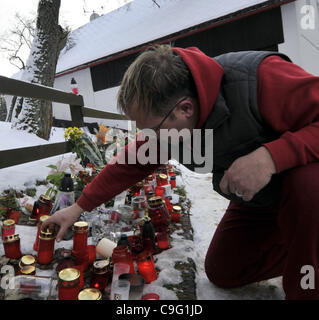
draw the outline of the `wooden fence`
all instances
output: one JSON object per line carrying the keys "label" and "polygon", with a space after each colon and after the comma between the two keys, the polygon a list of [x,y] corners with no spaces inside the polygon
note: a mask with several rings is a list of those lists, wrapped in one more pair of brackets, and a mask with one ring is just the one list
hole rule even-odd
{"label": "wooden fence", "polygon": [[[68,104],[70,107],[72,122],[72,126],[84,127],[84,117],[117,120],[127,120],[125,116],[118,114],[91,109],[84,106],[83,96],[77,95],[48,87],[23,81],[0,76],[0,93],[4,94],[38,99],[61,103]],[[0,169],[20,164],[42,159],[70,152],[70,147],[68,142],[61,142],[41,145],[0,151]]]}

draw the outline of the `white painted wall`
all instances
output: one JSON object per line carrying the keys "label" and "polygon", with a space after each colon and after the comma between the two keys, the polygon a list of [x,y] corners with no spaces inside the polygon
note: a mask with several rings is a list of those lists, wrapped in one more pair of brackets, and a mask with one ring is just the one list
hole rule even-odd
{"label": "white painted wall", "polygon": [[[91,79],[90,68],[87,68],[64,76],[59,77],[55,79],[54,87],[66,91],[71,91],[71,79],[74,78],[77,82],[79,93],[83,96],[85,107],[107,112],[118,113],[116,106],[116,96],[119,87],[112,88],[96,92],[94,93]],[[70,109],[68,105],[57,103],[53,103],[53,115],[56,119],[71,120]],[[127,121],[115,120],[106,120],[98,118],[89,118],[85,117],[84,121],[89,123],[94,122],[102,123],[107,126],[123,128],[127,128]]]}
{"label": "white painted wall", "polygon": [[[300,66],[310,73],[319,76],[319,0],[298,0],[281,6],[284,37],[284,43],[279,45],[279,51],[286,54],[291,58],[293,62]],[[67,91],[71,91],[70,83],[73,76],[78,84],[79,92],[84,98],[85,105],[90,108],[111,112],[118,113],[116,106],[116,97],[119,87],[112,88],[96,92],[93,92],[90,69],[88,68],[57,78],[54,87]],[[53,114],[58,119],[62,119],[71,120],[69,107],[65,105],[53,103]],[[127,128],[127,121],[111,120],[105,120],[90,118],[84,118],[85,122],[96,122],[115,127],[123,128]],[[305,28],[303,22],[307,14],[301,10],[306,5],[313,7],[313,26],[308,22],[310,28]]]}
{"label": "white painted wall", "polygon": [[297,0],[297,1],[281,6],[282,18],[283,19],[284,43],[279,45],[279,51],[286,54],[291,58],[293,62],[300,66],[310,73],[319,76],[319,0]]}

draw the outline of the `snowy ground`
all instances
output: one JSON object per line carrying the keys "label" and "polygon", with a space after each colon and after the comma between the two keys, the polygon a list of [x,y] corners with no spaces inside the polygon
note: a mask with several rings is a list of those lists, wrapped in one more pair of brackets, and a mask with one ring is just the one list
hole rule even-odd
{"label": "snowy ground", "polygon": [[[157,267],[161,270],[158,279],[145,287],[144,293],[155,292],[159,294],[162,299],[177,299],[175,293],[162,287],[164,283],[178,283],[182,280],[180,272],[174,269],[175,261],[187,261],[187,257],[192,258],[196,264],[197,271],[196,278],[196,291],[198,300],[237,300],[260,299],[275,300],[284,299],[284,294],[281,285],[281,277],[236,289],[228,290],[217,288],[208,281],[204,271],[204,261],[206,252],[214,232],[228,204],[228,200],[223,198],[213,191],[211,183],[211,174],[203,175],[196,174],[177,164],[182,173],[181,177],[178,177],[177,183],[185,185],[187,194],[192,203],[191,212],[191,221],[194,232],[194,242],[183,239],[176,231],[172,236],[172,248],[163,252],[158,256]],[[34,186],[36,180],[44,180],[49,170],[46,166],[57,162],[62,156],[58,156],[0,170],[0,193],[10,187],[23,189]],[[41,144],[47,142],[32,135],[11,129],[8,123],[0,122],[0,150]],[[17,226],[17,231],[20,235],[22,253],[36,254],[32,248],[36,231],[35,227],[25,226]],[[55,128],[52,133],[49,143],[63,141],[63,129]],[[56,244],[56,248],[64,247],[70,249],[73,241],[62,241]],[[37,192],[37,196],[46,191],[45,187],[41,185]],[[2,242],[0,244],[0,256],[4,254]],[[37,269],[39,276],[44,274]]]}

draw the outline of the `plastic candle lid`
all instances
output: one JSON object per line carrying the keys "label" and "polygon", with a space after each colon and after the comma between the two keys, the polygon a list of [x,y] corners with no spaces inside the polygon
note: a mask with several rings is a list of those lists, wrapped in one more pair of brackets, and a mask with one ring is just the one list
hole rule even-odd
{"label": "plastic candle lid", "polygon": [[31,265],[35,263],[35,257],[31,255],[25,255],[21,258],[20,262],[24,265]]}
{"label": "plastic candle lid", "polygon": [[3,223],[4,226],[10,226],[15,224],[15,220],[11,219],[6,219],[8,220],[4,220]]}
{"label": "plastic candle lid", "polygon": [[20,271],[21,271],[21,274],[27,275],[32,273],[35,272],[36,269],[35,266],[31,265],[27,266],[23,266]]}
{"label": "plastic candle lid", "polygon": [[92,288],[86,288],[80,292],[78,296],[78,300],[101,300],[102,295],[100,291],[98,289]]}
{"label": "plastic candle lid", "polygon": [[64,281],[73,281],[79,278],[80,276],[80,271],[78,269],[72,268],[68,268],[61,270],[59,273],[59,279],[63,280]]}
{"label": "plastic candle lid", "polygon": [[84,221],[77,221],[79,222],[75,222],[73,226],[74,230],[74,231],[79,232],[86,232],[88,229],[88,223]]}

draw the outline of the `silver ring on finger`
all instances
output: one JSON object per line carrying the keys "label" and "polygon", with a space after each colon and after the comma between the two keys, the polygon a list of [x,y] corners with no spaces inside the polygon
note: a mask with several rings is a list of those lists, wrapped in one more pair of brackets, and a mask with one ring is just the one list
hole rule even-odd
{"label": "silver ring on finger", "polygon": [[235,191],[236,196],[241,198],[242,196],[243,198],[243,194],[242,194],[237,191]]}

